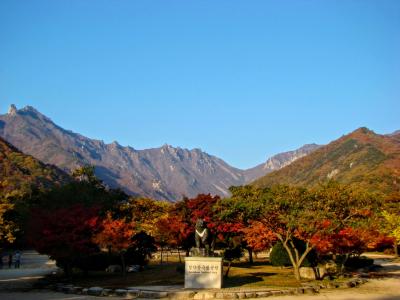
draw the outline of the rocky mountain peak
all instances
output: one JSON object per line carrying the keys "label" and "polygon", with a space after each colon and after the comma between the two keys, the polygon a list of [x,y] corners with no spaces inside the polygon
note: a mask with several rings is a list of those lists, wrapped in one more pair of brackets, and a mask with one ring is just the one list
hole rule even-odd
{"label": "rocky mountain peak", "polygon": [[12,116],[17,114],[17,110],[18,111],[15,105],[13,104],[11,104],[8,110],[8,114]]}

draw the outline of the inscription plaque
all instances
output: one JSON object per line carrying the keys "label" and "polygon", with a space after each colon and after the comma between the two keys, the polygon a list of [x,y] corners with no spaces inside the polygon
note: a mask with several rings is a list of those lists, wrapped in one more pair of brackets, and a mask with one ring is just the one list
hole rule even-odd
{"label": "inscription plaque", "polygon": [[222,288],[222,270],[223,266],[221,257],[185,257],[185,288]]}

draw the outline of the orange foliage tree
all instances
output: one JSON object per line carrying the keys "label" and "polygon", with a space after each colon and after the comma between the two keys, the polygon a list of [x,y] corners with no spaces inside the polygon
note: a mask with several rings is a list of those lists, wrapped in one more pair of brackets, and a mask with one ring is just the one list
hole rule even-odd
{"label": "orange foliage tree", "polygon": [[249,226],[242,229],[242,231],[244,234],[244,239],[249,247],[256,253],[267,249],[271,247],[276,240],[276,237],[273,232],[266,227],[263,223],[256,221],[252,221]]}
{"label": "orange foliage tree", "polygon": [[125,274],[126,269],[125,265],[124,252],[128,249],[132,242],[131,239],[135,232],[135,222],[128,222],[125,218],[119,219],[114,219],[109,211],[104,218],[101,223],[101,230],[93,237],[93,241],[101,247],[107,248],[109,252],[115,252],[119,254],[121,261],[123,273]]}

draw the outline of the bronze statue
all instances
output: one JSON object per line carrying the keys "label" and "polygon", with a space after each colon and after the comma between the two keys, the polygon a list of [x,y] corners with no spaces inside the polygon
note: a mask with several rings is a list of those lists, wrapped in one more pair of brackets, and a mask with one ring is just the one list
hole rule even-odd
{"label": "bronze statue", "polygon": [[199,219],[196,221],[195,232],[195,236],[196,248],[191,252],[195,256],[213,256],[213,255],[215,240],[212,235],[205,222],[203,219]]}

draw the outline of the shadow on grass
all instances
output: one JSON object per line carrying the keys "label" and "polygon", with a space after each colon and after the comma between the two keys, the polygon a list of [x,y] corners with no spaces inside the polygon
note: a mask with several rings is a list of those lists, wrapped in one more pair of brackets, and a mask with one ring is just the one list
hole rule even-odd
{"label": "shadow on grass", "polygon": [[238,287],[249,284],[258,282],[263,281],[263,278],[259,277],[260,276],[249,275],[248,276],[232,277],[224,278],[224,287],[228,287],[226,288],[233,287]]}
{"label": "shadow on grass", "polygon": [[279,273],[265,272],[257,272],[255,273],[250,273],[251,275],[256,276],[266,277],[271,276],[277,275]]}
{"label": "shadow on grass", "polygon": [[252,263],[246,262],[241,262],[233,263],[232,266],[239,268],[249,268],[261,266],[273,266],[268,262],[263,262],[259,261],[261,262],[255,262],[251,264]]}
{"label": "shadow on grass", "polygon": [[83,287],[98,286],[102,286],[108,288],[123,288],[128,286],[157,285],[182,285],[184,282],[184,277],[182,272],[177,271],[178,265],[180,270],[184,264],[172,263],[171,264],[155,265],[148,265],[144,271],[133,273],[127,273],[125,277],[120,273],[107,273],[103,271],[93,271],[89,272],[88,277],[81,273],[75,273],[72,278],[67,278],[63,276],[51,275],[47,279],[52,282],[60,282],[69,283]]}

